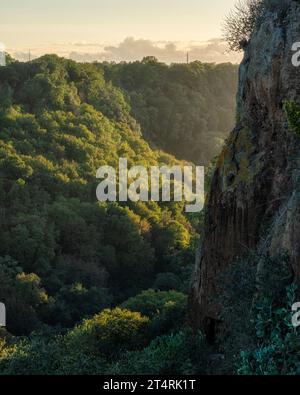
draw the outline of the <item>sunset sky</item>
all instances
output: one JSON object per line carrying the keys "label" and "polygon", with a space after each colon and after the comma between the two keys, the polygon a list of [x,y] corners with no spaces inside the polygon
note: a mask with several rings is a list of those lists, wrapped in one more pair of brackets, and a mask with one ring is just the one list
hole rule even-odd
{"label": "sunset sky", "polygon": [[[209,56],[213,57],[213,49],[209,40],[221,37],[221,22],[236,0],[88,0],[10,0],[1,5],[0,42],[4,43],[10,52],[18,52],[20,56],[25,56],[30,48],[32,53],[37,55],[44,52],[54,52],[68,56],[71,52],[75,56],[96,54],[101,58],[137,58],[152,51],[159,57],[177,61],[187,49],[194,50],[195,56],[202,56],[205,45],[209,45],[211,51]],[[222,49],[217,47],[215,57],[219,56]],[[203,51],[197,52],[199,48]]]}

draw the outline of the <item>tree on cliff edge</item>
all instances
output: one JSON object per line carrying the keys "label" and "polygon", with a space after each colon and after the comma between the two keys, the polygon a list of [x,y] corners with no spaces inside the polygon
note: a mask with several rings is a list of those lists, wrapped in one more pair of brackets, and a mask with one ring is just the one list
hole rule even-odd
{"label": "tree on cliff edge", "polygon": [[264,6],[264,0],[238,0],[234,7],[230,12],[225,19],[223,26],[223,36],[227,42],[231,51],[239,51],[243,49],[248,42],[252,34],[259,19],[263,12]]}

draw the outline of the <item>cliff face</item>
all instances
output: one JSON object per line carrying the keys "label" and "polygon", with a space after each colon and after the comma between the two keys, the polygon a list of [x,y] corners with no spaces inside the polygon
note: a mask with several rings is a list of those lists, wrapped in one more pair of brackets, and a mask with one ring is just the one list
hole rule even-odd
{"label": "cliff face", "polygon": [[205,223],[205,232],[196,261],[196,268],[189,306],[189,320],[195,328],[201,328],[211,335],[218,315],[218,307],[214,299],[216,295],[216,284],[219,273],[250,249],[257,249],[274,255],[284,251],[289,253],[295,274],[300,281],[300,139],[289,129],[283,105],[285,99],[300,103],[300,69],[292,65],[292,44],[300,41],[300,4],[294,0],[288,0],[286,9],[271,9],[262,20],[245,51],[245,56],[240,67],[239,84],[237,99],[237,122],[219,158],[206,208]]}

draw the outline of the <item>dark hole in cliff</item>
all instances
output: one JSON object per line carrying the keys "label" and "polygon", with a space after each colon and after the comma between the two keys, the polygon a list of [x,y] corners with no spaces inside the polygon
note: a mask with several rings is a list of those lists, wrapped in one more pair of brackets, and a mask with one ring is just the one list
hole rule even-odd
{"label": "dark hole in cliff", "polygon": [[215,344],[216,338],[216,320],[212,319],[213,318],[206,317],[204,321],[204,330],[206,335],[206,339],[208,343],[208,344],[213,345]]}

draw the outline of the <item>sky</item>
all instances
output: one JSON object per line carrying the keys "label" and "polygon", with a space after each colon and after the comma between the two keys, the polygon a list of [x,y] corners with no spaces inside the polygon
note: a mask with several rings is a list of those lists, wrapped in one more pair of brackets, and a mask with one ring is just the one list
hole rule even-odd
{"label": "sky", "polygon": [[[200,57],[216,58],[217,62],[222,61],[222,54],[225,48],[220,41],[222,20],[237,0],[53,0],[13,0],[5,1],[1,0],[1,9],[0,42],[4,43],[9,52],[26,58],[30,48],[32,56],[53,52],[79,60],[131,60],[148,55],[154,55],[167,62],[184,60],[187,49],[191,52],[191,56]],[[235,57],[226,53],[224,57],[224,61]]]}

